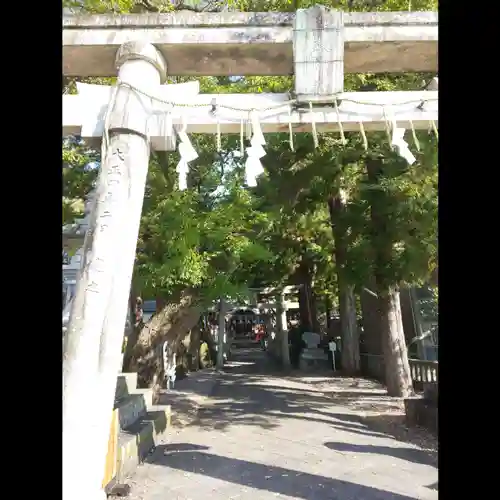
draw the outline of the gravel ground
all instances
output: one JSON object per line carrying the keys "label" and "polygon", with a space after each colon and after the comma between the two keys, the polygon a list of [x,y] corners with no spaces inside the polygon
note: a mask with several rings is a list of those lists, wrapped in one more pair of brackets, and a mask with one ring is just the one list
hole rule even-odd
{"label": "gravel ground", "polygon": [[402,398],[389,397],[383,385],[375,381],[359,378],[346,377],[320,381],[315,385],[316,389],[335,400],[336,403],[341,404],[355,411],[360,417],[361,421],[374,430],[391,436],[400,441],[412,444],[428,452],[435,460],[437,465],[438,451],[438,436],[423,428],[406,426],[405,417],[404,402]]}

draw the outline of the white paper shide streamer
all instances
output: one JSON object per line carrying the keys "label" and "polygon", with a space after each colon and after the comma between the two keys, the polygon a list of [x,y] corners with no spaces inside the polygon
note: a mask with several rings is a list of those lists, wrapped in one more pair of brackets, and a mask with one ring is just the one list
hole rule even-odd
{"label": "white paper shide streamer", "polygon": [[416,161],[416,159],[409,149],[408,144],[404,139],[405,129],[403,128],[398,128],[396,122],[392,120],[392,131],[391,146],[395,151],[411,165]]}
{"label": "white paper shide streamer", "polygon": [[178,133],[179,143],[178,149],[180,156],[180,160],[176,168],[179,178],[179,190],[183,191],[187,189],[187,176],[189,172],[189,162],[193,161],[199,156],[193,146],[186,132],[186,125],[184,121],[181,129]]}
{"label": "white paper shide streamer", "polygon": [[252,111],[250,114],[250,119],[252,130],[252,136],[250,142],[251,146],[247,148],[246,147],[247,157],[245,164],[245,172],[246,182],[249,187],[255,187],[257,184],[257,177],[262,174],[264,170],[260,160],[266,153],[263,147],[266,143],[260,124],[258,117],[256,112]]}

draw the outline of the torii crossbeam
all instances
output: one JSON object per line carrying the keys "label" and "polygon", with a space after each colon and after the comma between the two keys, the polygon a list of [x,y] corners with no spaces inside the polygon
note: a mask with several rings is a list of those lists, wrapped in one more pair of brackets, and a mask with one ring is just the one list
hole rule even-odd
{"label": "torii crossbeam", "polygon": [[[343,131],[360,131],[360,122],[366,131],[386,130],[389,120],[394,120],[401,128],[428,129],[431,122],[438,122],[438,91],[347,92],[338,96],[338,115],[334,105],[300,109],[295,107],[288,94],[198,94],[198,82],[186,84],[158,86],[154,94],[161,100],[154,102],[144,97],[144,106],[149,108],[148,135],[155,150],[169,149],[165,140],[167,108],[161,101],[175,103],[170,111],[172,123],[178,125],[184,119],[188,133],[202,133],[215,134],[218,126],[222,134],[240,134],[242,123],[249,123],[249,115],[252,110],[257,110],[263,133],[288,132],[290,122],[294,132],[310,132],[313,122],[319,132],[339,131],[342,125]],[[106,86],[78,84],[79,95],[63,95],[63,135],[79,135],[86,139],[101,139],[104,129],[104,119],[113,87]]]}
{"label": "torii crossbeam", "polygon": [[[279,12],[249,12],[197,13],[186,11],[173,13],[115,15],[63,16],[63,73],[69,76],[114,76],[116,72],[114,59],[117,49],[128,40],[140,40],[155,44],[167,61],[170,75],[291,75],[294,71],[294,57],[293,53],[295,13]],[[366,13],[344,13],[345,73],[428,71],[437,72],[438,36],[438,12],[370,12]]]}

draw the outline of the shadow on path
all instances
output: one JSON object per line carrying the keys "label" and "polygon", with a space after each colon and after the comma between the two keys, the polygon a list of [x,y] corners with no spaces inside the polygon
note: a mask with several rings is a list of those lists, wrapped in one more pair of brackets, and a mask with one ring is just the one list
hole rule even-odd
{"label": "shadow on path", "polygon": [[295,381],[299,381],[303,373],[290,373],[285,377],[270,361],[265,352],[254,350],[246,350],[242,353],[238,353],[233,361],[225,367],[214,390],[210,395],[210,404],[203,407],[198,418],[192,425],[198,427],[227,431],[231,427],[237,425],[255,426],[265,429],[277,428],[277,418],[301,420],[331,425],[337,424],[345,430],[351,429],[370,436],[370,431],[362,428],[355,415],[334,414],[328,411],[332,405],[332,399],[310,388],[305,383],[303,387],[297,387]]}
{"label": "shadow on path", "polygon": [[[196,376],[200,382],[183,388],[181,380],[177,390],[164,395],[161,404],[171,403],[177,414],[188,416],[189,425],[197,427],[228,432],[231,427],[244,425],[269,430],[276,428],[279,421],[306,421],[310,423],[326,424],[332,428],[366,437],[382,438],[391,435],[392,426],[378,425],[384,419],[384,415],[369,416],[363,415],[365,409],[371,409],[380,399],[387,399],[386,391],[379,387],[375,389],[369,381],[332,377],[332,374],[305,374],[301,371],[284,374],[270,360],[266,353],[257,349],[243,349],[236,352],[232,361],[224,367],[224,373],[207,372]],[[186,392],[201,394],[213,378],[217,378],[217,384],[213,385],[210,394],[203,393],[211,399],[209,405],[204,405],[198,414],[198,406]],[[357,407],[361,402],[361,407],[347,413],[334,412],[333,406],[353,409],[351,403]],[[336,390],[324,393],[316,388],[333,383]]]}
{"label": "shadow on path", "polygon": [[306,473],[280,467],[266,465],[207,453],[209,447],[180,443],[172,445],[162,445],[158,447],[151,460],[156,465],[162,465],[173,469],[218,479],[226,482],[273,493],[306,500],[345,500],[349,499],[366,500],[413,500],[415,498],[324,476]]}
{"label": "shadow on path", "polygon": [[[393,411],[377,413],[373,407],[380,403],[385,409],[388,403],[386,391],[380,386],[375,387],[372,382],[361,379],[341,378],[329,376],[292,372],[285,375],[271,362],[266,353],[257,349],[245,349],[235,353],[233,360],[225,366],[223,372],[208,371],[179,382],[176,390],[163,394],[160,403],[173,405],[175,418],[185,426],[229,432],[234,426],[244,426],[267,430],[272,430],[288,422],[296,428],[302,422],[323,425],[364,438],[382,438],[395,437],[398,441],[409,442],[428,449],[416,431],[408,432],[404,424],[404,415]],[[418,454],[426,457],[423,462],[410,451],[409,455],[400,458],[418,463],[437,463],[437,449],[431,451],[432,457],[417,449]],[[209,397],[208,404],[203,404],[199,412],[198,396]],[[404,449],[394,448],[396,454],[405,454]],[[397,400],[389,399],[389,404],[397,404]],[[357,450],[375,453],[373,446],[370,450]],[[409,439],[415,434],[418,439]]]}
{"label": "shadow on path", "polygon": [[341,442],[326,442],[325,446],[332,450],[341,452],[362,453],[367,453],[379,455],[387,455],[418,464],[425,465],[436,466],[436,460],[428,453],[422,450],[404,447],[404,448],[364,444],[356,444]]}
{"label": "shadow on path", "polygon": [[[357,415],[332,412],[332,398],[317,391],[307,383],[298,387],[295,382],[301,383],[304,372],[290,373],[285,377],[269,360],[265,352],[248,349],[241,353],[237,353],[231,363],[225,366],[224,372],[218,376],[217,384],[210,395],[210,404],[203,406],[192,426],[228,432],[231,427],[241,425],[258,427],[269,430],[278,426],[278,419],[305,421],[312,423],[326,424],[334,428],[355,434],[374,437],[384,437],[382,433],[373,431],[365,426]],[[194,414],[196,410],[190,408],[190,400],[173,391],[161,402],[168,403],[169,397],[184,414]],[[331,380],[331,376],[325,379],[325,375],[318,375],[318,380]],[[314,379],[308,373],[307,379]]]}

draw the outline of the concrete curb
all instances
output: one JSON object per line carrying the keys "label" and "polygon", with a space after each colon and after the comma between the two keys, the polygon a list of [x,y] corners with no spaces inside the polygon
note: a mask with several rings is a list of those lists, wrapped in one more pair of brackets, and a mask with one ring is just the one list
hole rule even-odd
{"label": "concrete curb", "polygon": [[171,405],[154,405],[149,410],[142,418],[126,430],[119,433],[118,442],[116,473],[115,479],[117,483],[122,483],[127,476],[142,462],[162,439],[171,427]]}
{"label": "concrete curb", "polygon": [[186,378],[178,381],[174,390],[162,391],[157,405],[147,405],[147,412],[137,421],[126,429],[119,432],[118,437],[115,477],[106,487],[108,494],[113,495],[114,490],[121,487],[125,483],[126,479],[168,435],[173,428],[180,429],[192,424],[197,420],[199,411],[209,401],[209,397],[213,392],[222,373],[212,369],[190,373]]}

